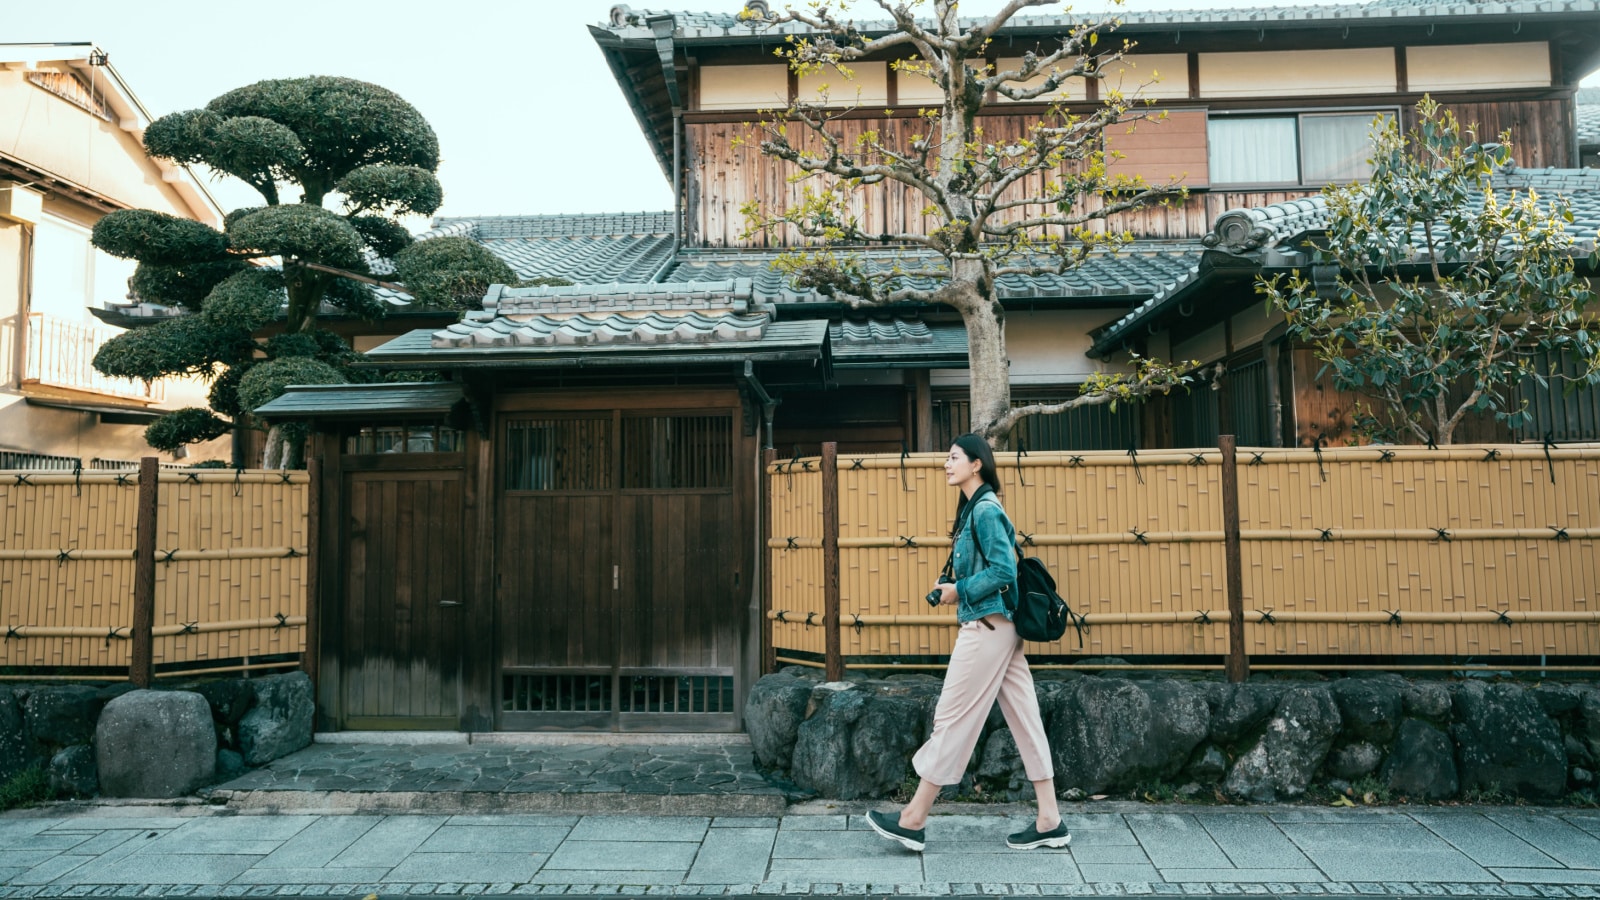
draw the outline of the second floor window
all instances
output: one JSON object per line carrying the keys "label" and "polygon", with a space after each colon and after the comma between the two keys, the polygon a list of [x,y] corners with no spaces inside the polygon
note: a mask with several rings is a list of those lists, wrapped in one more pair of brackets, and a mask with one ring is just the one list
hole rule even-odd
{"label": "second floor window", "polygon": [[128,281],[136,267],[136,262],[111,256],[91,245],[89,228],[47,214],[35,228],[30,311],[47,314],[70,322],[91,321],[87,313],[88,307],[127,301]]}
{"label": "second floor window", "polygon": [[1300,186],[1318,189],[1329,184],[1363,180],[1370,176],[1371,135],[1375,116],[1391,117],[1393,113],[1385,111],[1342,111],[1326,113],[1305,113],[1259,116],[1214,116],[1207,121],[1209,179],[1212,186]]}

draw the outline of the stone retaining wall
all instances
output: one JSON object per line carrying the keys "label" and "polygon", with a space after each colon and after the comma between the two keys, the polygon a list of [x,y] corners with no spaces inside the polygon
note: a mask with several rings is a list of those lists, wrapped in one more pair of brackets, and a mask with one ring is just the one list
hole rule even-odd
{"label": "stone retaining wall", "polygon": [[[1311,792],[1346,792],[1354,785],[1414,800],[1469,798],[1556,801],[1571,792],[1595,792],[1595,761],[1600,758],[1600,683],[1420,680],[1377,674],[1331,679],[1258,679],[1242,684],[1170,674],[1130,676],[1048,672],[1037,675],[1036,687],[1054,760],[1056,790],[1062,797],[1172,790],[1178,795],[1212,794],[1240,802],[1270,803],[1297,799]],[[760,679],[749,696],[744,719],[761,769],[827,799],[885,798],[915,776],[909,759],[929,733],[942,681],[930,675],[897,675],[881,680],[822,683],[814,670],[793,667]],[[1013,740],[997,707],[988,720],[959,793],[1018,800],[1032,796]]]}
{"label": "stone retaining wall", "polygon": [[0,685],[0,784],[31,768],[46,768],[53,792],[59,797],[112,796],[170,797],[183,795],[209,783],[223,781],[310,744],[314,711],[310,679],[302,672],[248,679],[223,679],[139,690],[126,683],[107,685]]}

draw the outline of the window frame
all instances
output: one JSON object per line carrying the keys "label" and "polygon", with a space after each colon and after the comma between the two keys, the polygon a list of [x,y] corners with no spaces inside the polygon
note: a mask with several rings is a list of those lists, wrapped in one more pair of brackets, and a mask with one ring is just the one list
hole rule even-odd
{"label": "window frame", "polygon": [[[1363,105],[1331,107],[1296,107],[1219,111],[1207,109],[1207,161],[1208,191],[1230,191],[1321,190],[1328,185],[1308,183],[1305,178],[1306,167],[1304,129],[1304,120],[1308,117],[1348,116],[1354,114],[1365,114],[1367,123],[1378,114],[1389,114],[1399,121],[1401,111],[1398,105]],[[1209,129],[1213,120],[1279,119],[1292,118],[1295,123],[1295,162],[1298,179],[1294,182],[1225,182],[1211,179],[1210,163],[1212,151]],[[1362,183],[1368,179],[1357,179]]]}

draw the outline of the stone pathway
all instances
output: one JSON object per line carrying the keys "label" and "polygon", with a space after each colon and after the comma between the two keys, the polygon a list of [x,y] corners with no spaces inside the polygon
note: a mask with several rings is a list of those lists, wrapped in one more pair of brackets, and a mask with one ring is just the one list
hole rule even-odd
{"label": "stone pathway", "polygon": [[243,815],[204,806],[51,808],[0,815],[0,898],[107,896],[348,896],[416,894],[599,894],[723,896],[761,894],[973,896],[1188,896],[1425,896],[1600,898],[1600,812],[1514,808],[1450,809],[1215,808],[1173,811],[1128,804],[1099,804],[1067,814],[1075,839],[1068,850],[1020,852],[1005,849],[1003,835],[1028,821],[1023,815],[939,816],[931,820],[927,852],[911,854],[867,831],[859,804],[849,813],[755,817],[340,815]]}
{"label": "stone pathway", "polygon": [[291,808],[303,805],[279,792],[295,792],[382,795],[343,805],[363,809],[417,808],[431,803],[448,812],[470,809],[540,811],[576,808],[586,811],[653,811],[664,810],[777,814],[785,807],[784,794],[755,771],[748,739],[741,735],[722,739],[672,743],[577,743],[565,740],[524,743],[446,743],[415,745],[318,743],[216,787],[215,794],[239,806]]}

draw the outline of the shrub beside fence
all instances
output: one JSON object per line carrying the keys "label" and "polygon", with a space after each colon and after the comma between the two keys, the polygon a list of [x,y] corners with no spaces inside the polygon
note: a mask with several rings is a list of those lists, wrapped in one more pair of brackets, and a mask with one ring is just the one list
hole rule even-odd
{"label": "shrub beside fence", "polygon": [[[0,626],[5,629],[0,665],[12,679],[69,673],[106,678],[124,673],[136,682],[154,675],[298,666],[306,641],[311,482],[307,472],[154,469],[144,471],[0,472]],[[135,604],[141,572],[148,578],[148,636],[143,635]],[[143,491],[153,503],[146,521],[154,530],[141,542],[140,510]],[[141,567],[138,549],[148,547]],[[135,650],[143,638],[149,650]]]}
{"label": "shrub beside fence", "polygon": [[[1547,668],[1600,668],[1600,559],[1600,445],[1421,448],[1372,446],[1322,450],[1242,449],[1234,454],[1237,476],[1242,653],[1259,668],[1336,668],[1345,657],[1368,669],[1375,657],[1449,666],[1514,657]],[[1167,667],[1221,668],[1229,653],[1230,614],[1221,450],[999,454],[1003,497],[1025,552],[1045,559],[1074,611],[1086,615],[1087,631],[1027,649],[1035,658],[1132,657],[1167,660]],[[840,654],[852,668],[941,668],[955,640],[953,612],[930,610],[923,599],[948,554],[956,491],[943,481],[943,455],[845,455],[837,458],[838,615],[830,620],[823,557],[828,535],[822,458],[768,463],[769,611],[772,661],[815,665],[827,657],[826,635],[838,627]]]}

